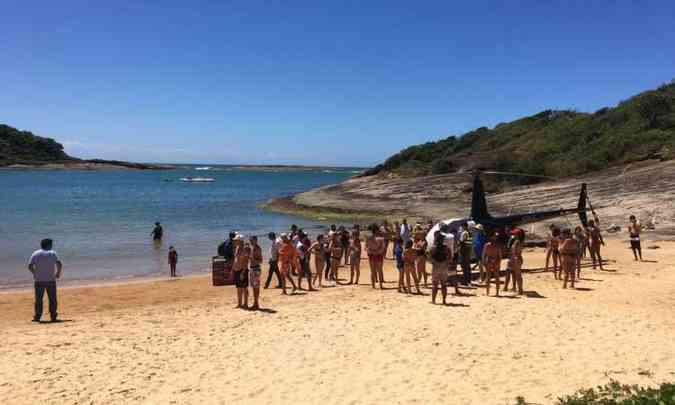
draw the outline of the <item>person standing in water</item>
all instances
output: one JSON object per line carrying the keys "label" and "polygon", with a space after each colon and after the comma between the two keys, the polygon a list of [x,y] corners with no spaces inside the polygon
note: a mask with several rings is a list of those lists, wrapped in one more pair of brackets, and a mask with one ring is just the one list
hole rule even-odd
{"label": "person standing in water", "polygon": [[250,259],[249,280],[249,284],[253,291],[253,295],[254,301],[253,306],[249,309],[254,310],[259,310],[259,302],[261,278],[261,265],[263,260],[262,249],[258,243],[258,239],[255,235],[250,237],[251,254]]}
{"label": "person standing in water", "polygon": [[33,322],[39,322],[43,312],[43,298],[46,290],[49,302],[49,311],[52,323],[57,321],[57,291],[56,280],[60,278],[63,268],[62,263],[55,252],[52,250],[54,242],[50,239],[43,239],[40,244],[41,248],[33,253],[30,258],[28,266],[29,271],[33,274],[34,281],[35,297]]}
{"label": "person standing in water", "polygon": [[177,252],[173,246],[169,246],[168,257],[168,263],[170,267],[170,277],[176,277],[176,268],[178,260],[178,256]]}
{"label": "person standing in water", "polygon": [[161,222],[155,222],[155,226],[150,234],[151,235],[154,242],[157,243],[161,242],[163,237],[163,229],[160,223]]}
{"label": "person standing in water", "polygon": [[634,255],[635,261],[642,261],[641,244],[640,236],[642,228],[640,223],[634,215],[630,215],[628,229],[631,249]]}

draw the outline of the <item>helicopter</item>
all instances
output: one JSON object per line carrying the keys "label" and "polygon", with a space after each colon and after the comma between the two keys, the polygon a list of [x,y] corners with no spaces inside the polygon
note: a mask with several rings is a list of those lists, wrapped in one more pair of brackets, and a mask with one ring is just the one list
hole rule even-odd
{"label": "helicopter", "polygon": [[502,237],[506,236],[506,230],[527,224],[569,215],[576,214],[584,227],[588,227],[588,211],[592,212],[597,223],[597,216],[590,202],[588,195],[586,183],[582,182],[577,207],[565,208],[502,216],[493,216],[489,213],[483,184],[480,178],[480,174],[514,175],[547,178],[552,177],[517,173],[490,171],[476,171],[473,178],[472,199],[470,216],[466,218],[457,218],[445,220],[435,225],[427,235],[427,243],[432,243],[436,231],[441,231],[449,239],[462,225],[472,228],[479,224],[488,232],[497,231]]}

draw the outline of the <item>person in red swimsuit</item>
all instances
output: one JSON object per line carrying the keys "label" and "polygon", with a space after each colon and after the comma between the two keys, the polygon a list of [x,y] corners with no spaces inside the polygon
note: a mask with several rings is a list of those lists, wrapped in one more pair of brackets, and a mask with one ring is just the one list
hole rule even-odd
{"label": "person in red swimsuit", "polygon": [[383,265],[385,250],[384,238],[380,235],[378,226],[374,224],[369,227],[372,234],[366,238],[366,247],[368,255],[371,274],[371,280],[372,288],[375,288],[375,283],[379,282],[380,289],[383,289]]}

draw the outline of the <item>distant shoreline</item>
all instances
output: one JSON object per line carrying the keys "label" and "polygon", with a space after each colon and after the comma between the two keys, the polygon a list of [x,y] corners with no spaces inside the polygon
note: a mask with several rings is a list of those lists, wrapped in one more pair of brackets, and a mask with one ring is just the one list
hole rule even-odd
{"label": "distant shoreline", "polygon": [[79,160],[56,162],[24,163],[15,163],[3,166],[0,166],[0,170],[91,170],[172,170],[177,167],[173,165],[168,165],[137,163],[118,161],[113,161],[95,159],[91,160]]}

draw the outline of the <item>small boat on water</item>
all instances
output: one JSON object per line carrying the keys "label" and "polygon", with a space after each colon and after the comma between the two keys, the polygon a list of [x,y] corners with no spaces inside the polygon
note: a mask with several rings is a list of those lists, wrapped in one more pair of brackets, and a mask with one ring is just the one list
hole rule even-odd
{"label": "small boat on water", "polygon": [[185,182],[206,183],[215,182],[215,179],[210,177],[186,177],[180,179],[181,182]]}
{"label": "small boat on water", "polygon": [[195,170],[200,171],[206,171],[211,170],[211,167],[207,166],[203,167],[196,167]]}

